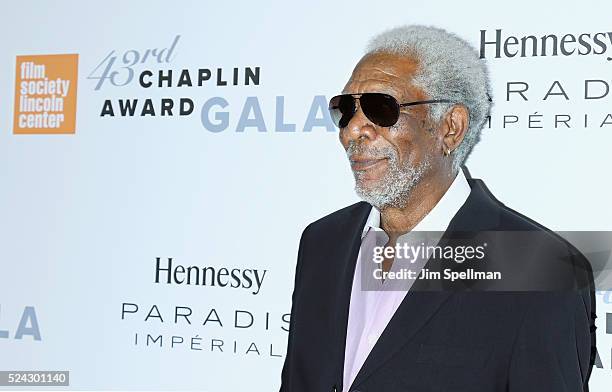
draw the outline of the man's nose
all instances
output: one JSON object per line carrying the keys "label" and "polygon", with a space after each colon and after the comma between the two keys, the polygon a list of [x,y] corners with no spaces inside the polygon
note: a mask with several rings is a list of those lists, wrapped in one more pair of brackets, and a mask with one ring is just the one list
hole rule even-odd
{"label": "man's nose", "polygon": [[366,117],[359,104],[355,113],[349,121],[346,127],[342,128],[340,134],[341,143],[346,147],[351,140],[356,141],[362,138],[373,140],[376,138],[376,126]]}

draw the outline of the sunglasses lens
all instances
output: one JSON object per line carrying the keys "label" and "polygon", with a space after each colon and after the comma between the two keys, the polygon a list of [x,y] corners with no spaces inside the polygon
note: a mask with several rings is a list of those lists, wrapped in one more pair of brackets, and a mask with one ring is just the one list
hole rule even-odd
{"label": "sunglasses lens", "polygon": [[339,95],[334,97],[330,100],[329,109],[332,119],[337,127],[342,128],[346,127],[351,119],[355,112],[355,100],[352,96],[348,95]]}
{"label": "sunglasses lens", "polygon": [[397,121],[399,117],[399,105],[396,99],[390,95],[379,93],[365,93],[360,98],[361,107],[365,115],[374,123],[382,127],[389,127],[394,125]]}

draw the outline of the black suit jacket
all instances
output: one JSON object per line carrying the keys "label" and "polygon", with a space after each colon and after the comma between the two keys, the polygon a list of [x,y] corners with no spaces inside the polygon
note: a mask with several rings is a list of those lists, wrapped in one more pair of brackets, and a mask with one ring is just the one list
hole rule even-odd
{"label": "black suit jacket", "polygon": [[[513,276],[554,276],[543,290],[510,291],[489,282],[486,290],[474,290],[470,284],[462,284],[462,290],[419,290],[415,282],[370,353],[351,386],[350,391],[413,391],[446,391],[573,392],[586,391],[594,357],[594,296],[591,271],[586,259],[561,237],[503,205],[490,194],[481,180],[469,179],[471,194],[450,223],[445,235],[467,231],[528,231],[542,234],[518,244],[502,240],[498,248],[513,257],[493,257],[495,262]],[[372,206],[360,201],[310,224],[304,231],[300,243],[295,277],[287,351],[281,377],[281,392],[342,391],[345,344],[351,287],[361,240],[360,235]]]}

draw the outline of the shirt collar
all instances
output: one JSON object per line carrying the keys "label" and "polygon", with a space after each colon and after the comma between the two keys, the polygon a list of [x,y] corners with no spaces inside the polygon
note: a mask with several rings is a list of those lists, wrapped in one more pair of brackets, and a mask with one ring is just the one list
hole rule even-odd
{"label": "shirt collar", "polygon": [[[429,213],[411,230],[414,231],[446,231],[449,224],[452,219],[467,199],[472,190],[462,169],[459,172],[447,190],[442,197]],[[370,229],[380,230],[380,213],[377,208],[372,207],[362,232],[361,239],[365,236]]]}

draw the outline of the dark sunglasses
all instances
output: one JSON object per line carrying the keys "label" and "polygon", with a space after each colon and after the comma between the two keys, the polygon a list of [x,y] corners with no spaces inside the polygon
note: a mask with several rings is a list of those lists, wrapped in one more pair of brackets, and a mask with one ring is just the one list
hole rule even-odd
{"label": "dark sunglasses", "polygon": [[451,103],[454,101],[446,100],[432,100],[409,102],[400,104],[393,96],[382,93],[364,93],[362,94],[345,94],[334,96],[329,103],[329,110],[335,125],[340,128],[346,127],[357,110],[356,100],[359,99],[361,108],[366,117],[375,124],[382,127],[391,127],[398,121],[401,107],[437,103]]}

